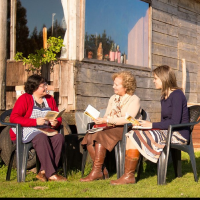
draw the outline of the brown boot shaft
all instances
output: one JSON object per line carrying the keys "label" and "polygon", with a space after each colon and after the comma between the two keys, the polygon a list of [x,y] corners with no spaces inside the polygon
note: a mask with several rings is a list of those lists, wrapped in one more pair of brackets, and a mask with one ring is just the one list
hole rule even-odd
{"label": "brown boot shaft", "polygon": [[95,158],[92,170],[88,176],[84,178],[80,179],[80,181],[85,182],[91,181],[99,179],[103,179],[104,177],[102,170],[102,167],[105,159],[106,153],[106,149],[101,144],[97,143],[95,145]]}
{"label": "brown boot shaft", "polygon": [[[135,170],[136,170],[139,158],[139,154],[137,149],[133,149],[137,151],[132,151],[126,152],[125,163],[125,171],[124,173],[119,179],[111,181],[110,183],[113,185],[128,184],[134,184],[135,182]],[[128,155],[133,157],[129,157],[126,155]],[[137,157],[134,157],[132,156],[136,156]]]}
{"label": "brown boot shaft", "polygon": [[[91,158],[93,162],[94,165],[95,155],[95,147],[93,145],[89,145],[88,144],[87,149]],[[104,163],[102,166],[102,169],[105,179],[108,179],[109,178],[109,174],[107,169]]]}
{"label": "brown boot shaft", "polygon": [[126,150],[126,156],[130,158],[139,158],[140,154],[138,150],[136,149],[130,149]]}

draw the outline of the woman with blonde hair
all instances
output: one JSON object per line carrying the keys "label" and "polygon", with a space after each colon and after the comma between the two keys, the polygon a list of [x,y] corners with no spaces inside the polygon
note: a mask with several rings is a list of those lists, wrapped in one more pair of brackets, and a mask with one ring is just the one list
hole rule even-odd
{"label": "woman with blonde hair", "polygon": [[[187,123],[189,123],[189,115],[187,105],[187,101],[185,96],[181,88],[177,86],[176,76],[172,68],[166,65],[162,65],[153,70],[155,88],[161,90],[161,122],[152,122],[140,120],[141,127],[148,127],[148,130],[131,130],[126,134],[127,138],[126,149],[125,168],[125,172],[119,179],[111,181],[111,185],[130,184],[135,184],[135,176],[134,176],[136,165],[135,167],[136,161],[134,164],[133,159],[138,160],[140,153],[146,158],[156,164],[165,145],[169,125]],[[172,134],[171,143],[185,144],[189,141],[190,133],[189,127],[182,128],[177,128]],[[127,156],[131,152],[135,152],[136,157],[132,159]]]}
{"label": "woman with blonde hair", "polygon": [[127,112],[133,117],[138,119],[141,117],[140,110],[140,101],[139,97],[134,94],[136,87],[136,80],[134,76],[131,72],[125,71],[115,73],[111,76],[114,82],[113,87],[115,94],[110,97],[106,111],[106,112],[103,118],[99,118],[94,120],[95,124],[101,124],[106,123],[113,126],[112,128],[97,132],[92,134],[88,132],[83,139],[82,143],[83,147],[87,149],[93,161],[93,165],[92,170],[88,176],[79,180],[85,182],[91,181],[99,179],[107,178],[109,177],[108,172],[104,164],[104,162],[106,155],[106,150],[111,151],[114,147],[122,138],[123,130],[123,125],[128,121],[124,118]]}

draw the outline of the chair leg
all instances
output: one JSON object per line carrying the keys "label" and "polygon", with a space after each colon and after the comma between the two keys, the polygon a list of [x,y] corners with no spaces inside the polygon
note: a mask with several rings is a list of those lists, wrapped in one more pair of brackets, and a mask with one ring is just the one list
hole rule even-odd
{"label": "chair leg", "polygon": [[136,171],[137,173],[136,182],[138,182],[140,178],[140,175],[142,171],[143,167],[143,157],[140,153],[140,155],[137,167]]}
{"label": "chair leg", "polygon": [[62,159],[63,167],[64,177],[67,177],[67,163],[66,150],[66,144],[64,144],[64,152],[62,152]]}
{"label": "chair leg", "polygon": [[198,177],[196,167],[196,162],[193,148],[189,153],[191,163],[194,175],[194,179],[197,183],[198,181]]}
{"label": "chair leg", "polygon": [[26,173],[27,167],[27,162],[29,153],[29,149],[30,149],[29,145],[24,145],[24,151],[22,164],[21,171],[21,181],[24,182],[25,182]]}
{"label": "chair leg", "polygon": [[120,178],[120,164],[119,151],[119,142],[118,142],[115,147],[115,155],[116,167],[117,175],[117,179]]}
{"label": "chair leg", "polygon": [[88,152],[87,148],[86,148],[84,149],[83,150],[82,163],[81,172],[82,170],[82,176],[83,178],[85,166]]}
{"label": "chair leg", "polygon": [[157,183],[158,185],[162,185],[166,184],[166,178],[168,163],[168,156],[166,151],[162,151],[162,152],[159,158],[157,165]]}
{"label": "chair leg", "polygon": [[120,149],[121,147],[120,152],[120,177],[124,174],[125,168],[125,158],[126,154],[125,156],[126,152],[126,137],[123,136],[122,142],[121,140],[120,143]]}
{"label": "chair leg", "polygon": [[20,146],[17,150],[16,153],[17,151],[17,182],[21,182],[22,180],[22,172],[23,160],[23,156],[24,148]]}
{"label": "chair leg", "polygon": [[[61,156],[62,156],[62,161],[63,169],[64,177],[67,177],[67,155],[66,157],[67,149],[67,144],[68,143],[64,142],[63,148]],[[61,125],[60,128],[60,132],[64,137],[65,138],[63,125]]]}
{"label": "chair leg", "polygon": [[13,163],[14,157],[16,150],[16,146],[13,146],[13,147],[10,158],[7,171],[6,180],[7,181],[11,180],[10,179],[11,172]]}
{"label": "chair leg", "polygon": [[171,148],[171,152],[173,164],[175,175],[175,177],[182,177],[182,170],[181,155],[181,150]]}

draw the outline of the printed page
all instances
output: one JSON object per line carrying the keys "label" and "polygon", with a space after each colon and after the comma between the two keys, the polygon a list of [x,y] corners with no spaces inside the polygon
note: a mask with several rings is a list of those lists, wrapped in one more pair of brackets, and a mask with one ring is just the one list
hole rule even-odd
{"label": "printed page", "polygon": [[53,111],[48,111],[45,117],[45,118],[49,120],[54,119],[57,117],[58,113],[59,112]]}
{"label": "printed page", "polygon": [[135,125],[139,126],[140,124],[138,120],[137,120],[127,113],[126,112],[125,119],[134,125]]}
{"label": "printed page", "polygon": [[51,119],[55,119],[61,116],[62,116],[62,115],[66,109],[65,108],[59,112],[55,111],[48,111],[45,117],[46,119],[50,120]]}
{"label": "printed page", "polygon": [[57,118],[61,117],[63,113],[64,113],[66,109],[64,107],[64,109],[60,111],[56,118]]}
{"label": "printed page", "polygon": [[90,105],[89,104],[84,113],[85,114],[94,120],[95,119],[97,119],[99,117],[100,113],[99,111]]}

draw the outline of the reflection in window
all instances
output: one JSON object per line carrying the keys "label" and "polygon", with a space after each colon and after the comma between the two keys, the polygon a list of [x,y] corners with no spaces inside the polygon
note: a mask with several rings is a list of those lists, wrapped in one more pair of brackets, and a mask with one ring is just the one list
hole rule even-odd
{"label": "reflection in window", "polygon": [[[47,35],[48,39],[51,36],[57,37],[61,36],[63,39],[66,31],[66,24],[64,20],[64,15],[62,6],[61,1],[53,0],[17,0],[17,22],[16,39],[17,37],[16,44],[16,51],[23,52],[23,56],[27,57],[31,53],[35,53],[35,51],[43,47],[43,26],[46,26],[47,30]],[[8,44],[8,58],[9,56],[9,42]]]}
{"label": "reflection in window", "polygon": [[140,0],[100,0],[86,0],[85,23],[85,58],[91,58],[101,60],[106,60],[115,62],[148,67],[149,47],[149,42],[148,38],[149,32],[149,4]]}

